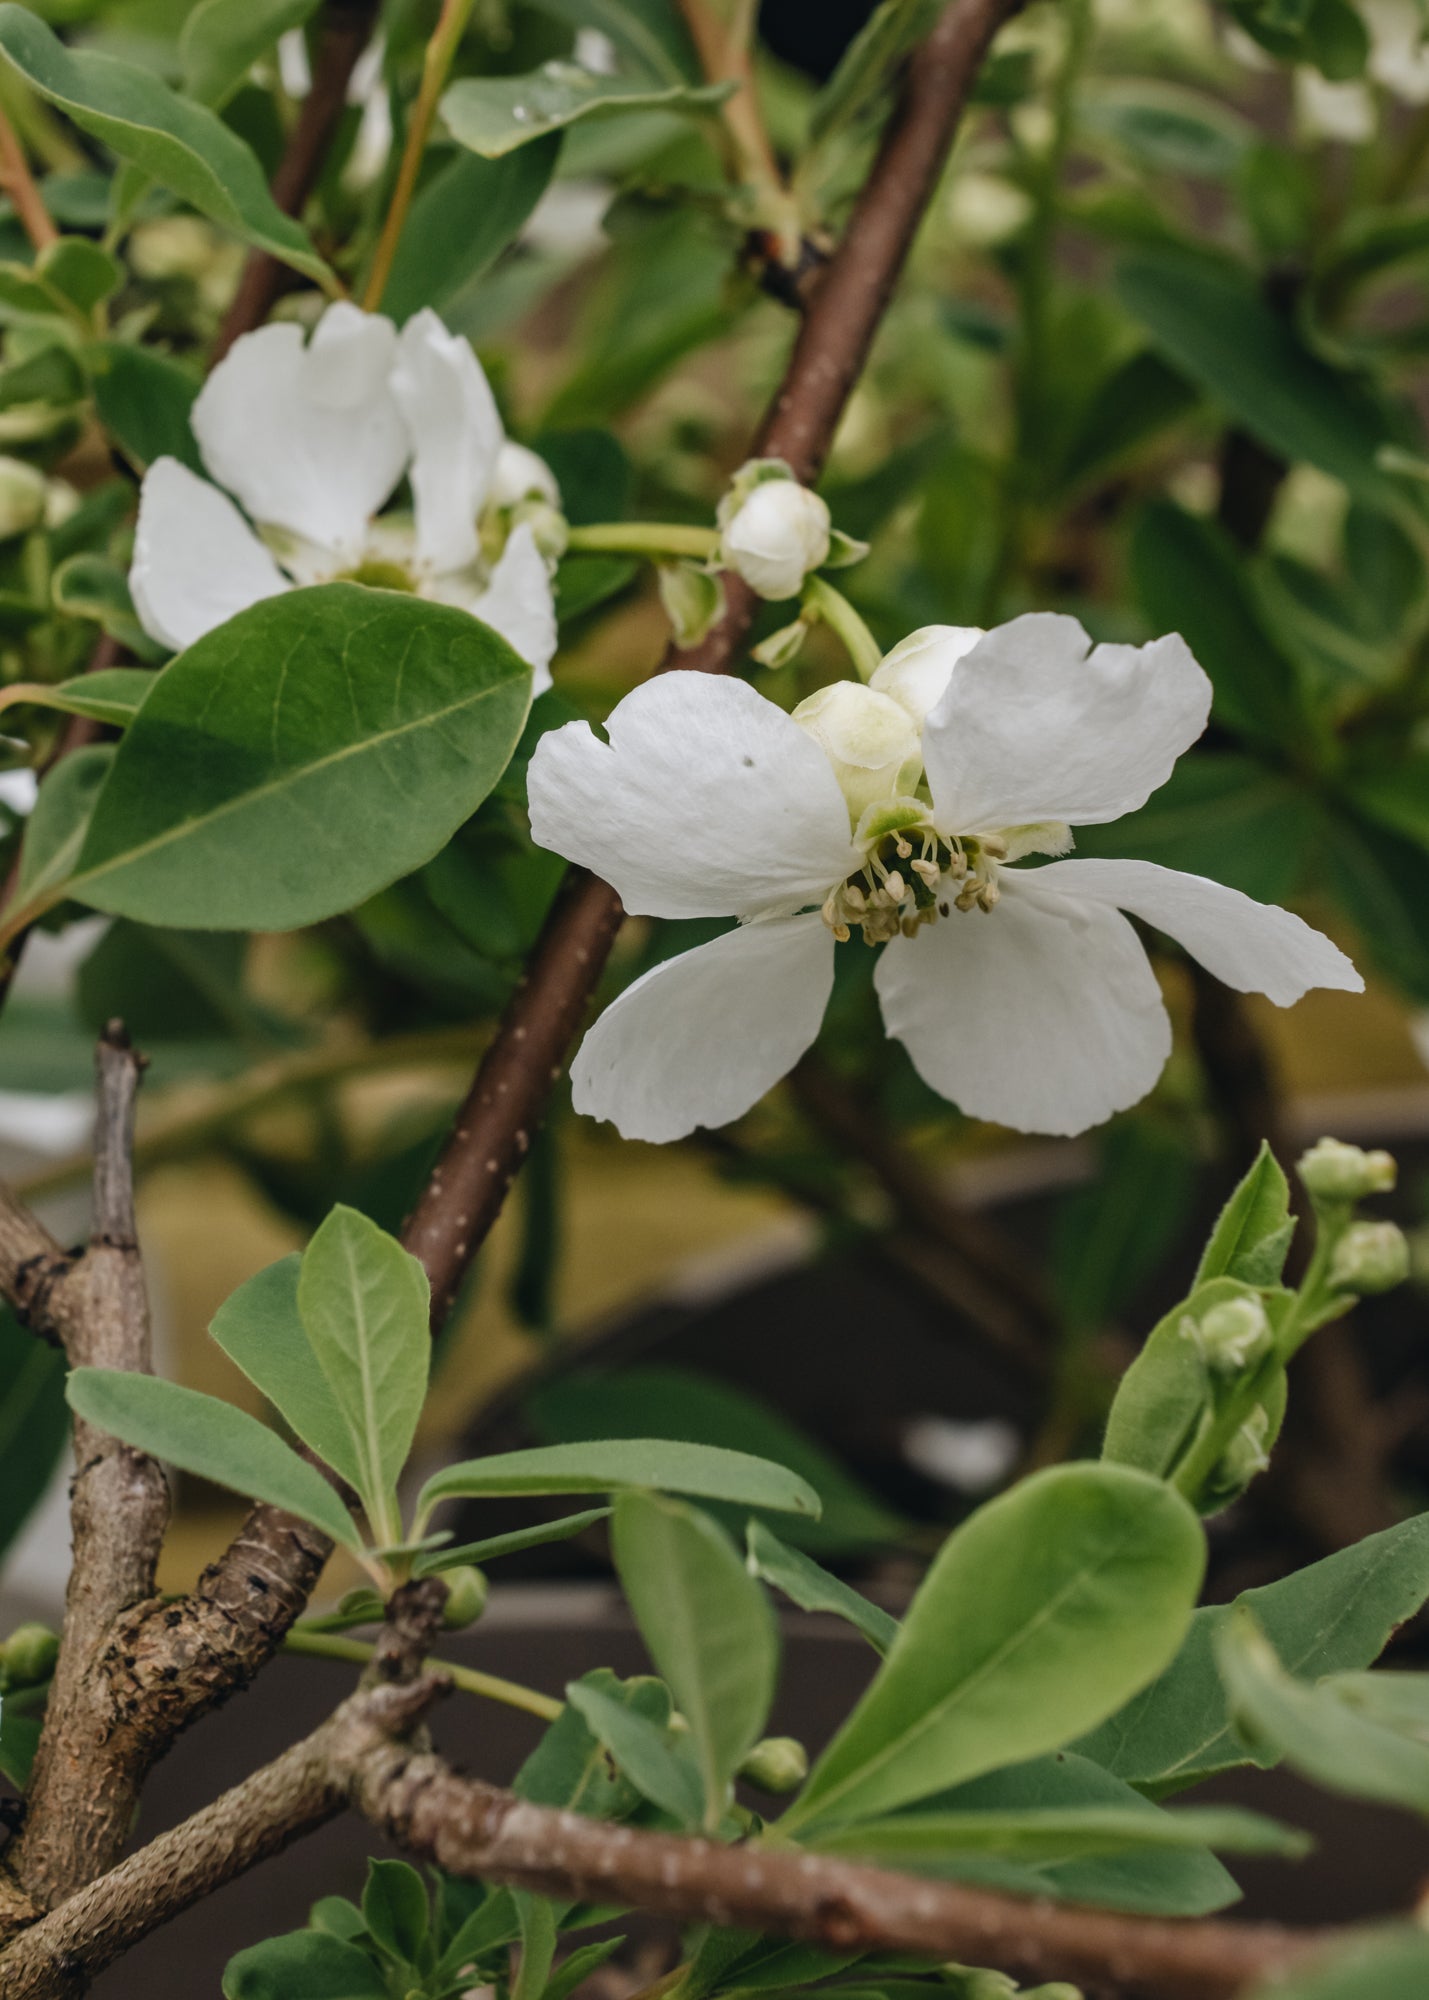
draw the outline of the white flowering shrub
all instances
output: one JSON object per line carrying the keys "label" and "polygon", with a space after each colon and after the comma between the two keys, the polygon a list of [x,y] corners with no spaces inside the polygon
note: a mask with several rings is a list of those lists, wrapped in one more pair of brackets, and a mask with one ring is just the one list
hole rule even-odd
{"label": "white flowering shrub", "polygon": [[[1238,1860],[1307,1850],[1268,1766],[1423,1826],[1429,1698],[1412,1623],[1429,1600],[1419,1105],[1362,1088],[1410,1080],[1429,999],[1429,464],[1423,429],[1429,17],[1413,0],[877,0],[853,33],[835,9],[701,0],[51,0],[0,6],[0,1143],[0,1538],[42,1600],[0,1614],[0,1993],[21,2000],[114,1994],[131,1946],[342,1813],[371,1830],[366,1882],[287,1860],[297,1907],[183,1977],[230,2000],[924,2000],[1406,2000],[1429,1991],[1424,1912],[1379,1906],[1369,1929],[1234,1921]],[[707,1209],[725,1177],[818,1221],[778,1308],[786,1411],[753,1361],[703,1373],[671,1354],[628,1367],[627,1305],[684,1188]],[[613,1573],[652,1672],[617,1675],[595,1624],[572,1680],[541,1649],[529,1683],[493,1673],[482,1623],[505,1575],[572,1555]],[[338,1689],[327,1718],[172,1828],[151,1824],[149,1775],[189,1725],[225,1703],[234,1744],[279,1652]],[[515,1779],[448,1760],[442,1697],[516,1710],[530,1737]],[[809,1616],[868,1670],[831,1731],[783,1647]],[[141,1220],[160,1308],[180,1210],[203,1281],[152,1337]],[[470,1364],[472,1271],[523,1359]],[[912,1320],[932,1318],[958,1384],[905,1386]],[[35,1162],[84,1097],[98,1110],[90,1148]],[[1353,1087],[1339,1141],[1302,1082]],[[207,1547],[195,1479],[240,1508]],[[571,1185],[602,1194],[600,1232],[565,1226]],[[250,1255],[256,1213],[300,1250]],[[1237,1803],[1179,1796],[1234,1771]],[[819,1433],[848,1405],[866,1448]],[[68,1482],[69,1543],[42,1536]]]}

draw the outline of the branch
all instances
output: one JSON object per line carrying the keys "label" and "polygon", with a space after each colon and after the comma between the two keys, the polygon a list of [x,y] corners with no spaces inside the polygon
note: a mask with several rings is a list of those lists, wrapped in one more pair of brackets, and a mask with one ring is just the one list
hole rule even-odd
{"label": "branch", "polygon": [[[929,198],[934,191],[981,60],[997,29],[1020,8],[1021,0],[951,0],[932,34],[912,60],[907,89],[841,242],[814,289],[780,389],[753,446],[755,453],[784,457],[801,480],[816,476],[867,355]],[[432,1279],[434,1315],[446,1313],[467,1267],[495,1220],[599,979],[622,917],[618,901],[608,885],[574,869],[483,1061],[404,1237]],[[748,632],[756,602],[738,577],[726,576],[727,614],[700,647],[668,656],[665,664],[723,672]]]}
{"label": "branch", "polygon": [[22,145],[9,118],[0,109],[0,186],[11,201],[18,219],[35,251],[42,251],[58,239],[58,232],[33,177]]}
{"label": "branch", "polygon": [[[11,1862],[12,1873],[33,1901],[47,1909],[113,1863],[126,1839],[139,1789],[122,1743],[111,1731],[107,1660],[119,1618],[153,1596],[156,1564],[168,1516],[169,1496],[164,1474],[154,1461],[76,1419],[74,1426],[76,1473],[71,1492],[73,1561],[67,1592],[63,1640],[27,1801],[26,1828]],[[92,1232],[86,1254],[61,1283],[76,1303],[68,1312],[66,1346],[72,1364],[148,1372],[150,1362],[148,1301],[135,1230],[131,1155],[135,1098],[144,1064],[117,1020],[106,1029],[97,1049],[98,1099]]]}
{"label": "branch", "polygon": [[[299,214],[315,186],[344,109],[352,71],[370,39],[379,10],[379,0],[326,0],[310,88],[303,102],[270,188],[275,202],[287,215]],[[255,250],[247,258],[236,293],[217,335],[209,364],[217,365],[238,338],[262,324],[278,295],[287,268],[266,254]]]}

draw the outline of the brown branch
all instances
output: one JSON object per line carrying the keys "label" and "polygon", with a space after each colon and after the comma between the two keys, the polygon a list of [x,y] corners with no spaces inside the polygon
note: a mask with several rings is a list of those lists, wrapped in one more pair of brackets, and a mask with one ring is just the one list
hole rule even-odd
{"label": "brown branch", "polygon": [[[1022,0],[953,0],[910,65],[908,86],[842,240],[813,290],[783,381],[753,450],[785,458],[801,479],[812,479],[821,467],[947,155],[981,60],[997,29],[1019,9]],[[445,1313],[474,1254],[494,1221],[600,976],[621,919],[619,903],[610,887],[577,869],[572,874],[482,1063],[403,1240],[424,1262],[432,1281],[434,1310]],[[738,578],[726,577],[727,614],[700,646],[668,657],[666,664],[723,672],[747,633],[756,602]]]}
{"label": "brown branch", "polygon": [[[276,205],[289,215],[299,214],[315,186],[344,109],[352,72],[370,39],[379,9],[379,0],[326,0],[309,92],[304,99],[270,188]],[[267,254],[255,250],[248,256],[235,294],[216,337],[210,365],[222,360],[237,339],[262,324],[278,295],[287,268]]]}
{"label": "brown branch", "polygon": [[[108,1731],[108,1684],[103,1665],[118,1619],[153,1595],[155,1569],[168,1514],[168,1486],[158,1464],[76,1418],[74,1425],[76,1472],[71,1491],[73,1554],[60,1655],[27,1800],[26,1828],[9,1866],[26,1892],[39,1906],[48,1908],[115,1861],[127,1835],[138,1791],[128,1761]],[[120,1022],[111,1022],[98,1046],[98,1102],[92,1230],[88,1250],[62,1284],[77,1300],[69,1315],[66,1345],[72,1364],[142,1371],[150,1367],[148,1300],[135,1231],[131,1153],[135,1099],[143,1066]]]}
{"label": "brown branch", "polygon": [[31,172],[23,147],[8,116],[0,109],[0,187],[9,198],[32,246],[38,253],[58,240],[58,231],[49,213]]}

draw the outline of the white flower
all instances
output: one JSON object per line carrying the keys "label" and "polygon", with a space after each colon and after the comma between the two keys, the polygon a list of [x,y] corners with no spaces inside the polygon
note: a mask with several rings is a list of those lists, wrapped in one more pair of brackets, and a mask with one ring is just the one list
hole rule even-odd
{"label": "white flower", "polygon": [[[130,584],[137,615],[149,636],[180,650],[251,604],[290,588],[343,577],[406,590],[469,610],[500,633],[533,668],[535,693],[548,687],[557,626],[550,577],[529,524],[516,525],[490,569],[482,560],[479,520],[499,478],[534,477],[522,460],[512,462],[491,391],[468,342],[447,332],[432,311],[419,312],[399,333],[391,321],[343,302],[328,307],[308,343],[295,323],[272,324],[241,338],[210,376],[193,407],[193,430],[212,485],[172,458],[156,459],[143,478]],[[416,517],[376,517],[405,472],[410,480]],[[258,533],[228,496],[235,495]]]}
{"label": "white flower", "polygon": [[1137,1102],[1154,1084],[1171,1049],[1171,1029],[1148,958],[1124,911],[1169,934],[1227,984],[1288,1004],[1316,984],[1359,991],[1362,982],[1343,953],[1296,917],[1217,883],[1138,860],[1074,859],[1020,870],[1018,855],[1066,851],[1070,823],[1105,824],[1142,805],[1205,727],[1210,685],[1178,636],[1141,647],[1090,644],[1075,619],[1034,613],[976,639],[957,627],[915,635],[878,672],[927,709],[919,791],[867,806],[854,829],[836,770],[812,732],[742,682],[681,670],[656,677],[617,704],[602,742],[581,722],[544,736],[529,769],[533,837],[612,882],[630,913],[675,918],[737,915],[740,927],[654,968],[613,1002],[586,1037],[571,1071],[576,1107],[636,1137],[663,1142],[740,1116],[795,1063],[817,1036],[833,980],[835,944],[857,928],[884,947],[874,975],[885,1021],[926,1082],[969,1113],[1023,1130],[1074,1134]]}
{"label": "white flower", "polygon": [[828,559],[831,543],[831,516],[823,499],[794,480],[781,460],[752,461],[740,470],[718,509],[721,564],[739,575],[759,596],[773,600],[789,599],[800,591],[807,573],[820,567]]}

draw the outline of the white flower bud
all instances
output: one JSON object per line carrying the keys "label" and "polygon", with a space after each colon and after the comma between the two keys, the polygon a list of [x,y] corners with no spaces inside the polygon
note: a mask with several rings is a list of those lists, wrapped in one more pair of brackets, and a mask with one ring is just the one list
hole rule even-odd
{"label": "white flower bud", "polygon": [[820,690],[793,709],[793,717],[818,743],[828,757],[848,805],[851,821],[856,825],[869,806],[893,796],[912,793],[921,768],[920,734],[905,711],[888,697],[858,683],[842,680]]}
{"label": "white flower bud", "polygon": [[1391,1191],[1397,1179],[1397,1166],[1393,1157],[1385,1151],[1366,1152],[1355,1146],[1330,1138],[1323,1138],[1298,1161],[1298,1174],[1310,1194],[1321,1198],[1354,1202],[1371,1195]]}
{"label": "white flower bud", "polygon": [[42,472],[22,460],[0,455],[0,540],[13,538],[35,527],[44,517],[47,499],[47,482]]}
{"label": "white flower bud", "polygon": [[525,446],[508,439],[501,446],[497,456],[487,497],[488,504],[499,508],[513,506],[526,499],[535,498],[543,500],[559,511],[562,503],[559,486],[549,467],[539,455]]}
{"label": "white flower bud", "polygon": [[700,642],[724,612],[724,591],[719,579],[701,566],[690,562],[667,562],[658,565],[657,574],[660,597],[671,624],[675,645],[681,648],[692,647]]}
{"label": "white flower bud", "polygon": [[1226,1301],[1211,1308],[1194,1327],[1192,1336],[1208,1367],[1214,1372],[1228,1375],[1242,1372],[1264,1357],[1273,1343],[1273,1335],[1262,1300],[1252,1295]]}
{"label": "white flower bud", "polygon": [[1336,1245],[1332,1255],[1329,1276],[1331,1285],[1338,1289],[1365,1294],[1387,1291],[1405,1280],[1409,1271],[1409,1247],[1403,1231],[1393,1222],[1355,1222],[1349,1227]]}
{"label": "white flower bud", "polygon": [[720,506],[718,518],[721,531],[720,561],[736,573],[760,596],[772,600],[788,599],[799,593],[806,575],[826,562],[831,546],[831,517],[825,501],[793,479],[779,461],[759,461],[743,468]]}
{"label": "white flower bud", "polygon": [[934,625],[914,631],[888,653],[873,674],[868,685],[898,702],[920,726],[947,688],[955,664],[985,635],[982,628]]}

